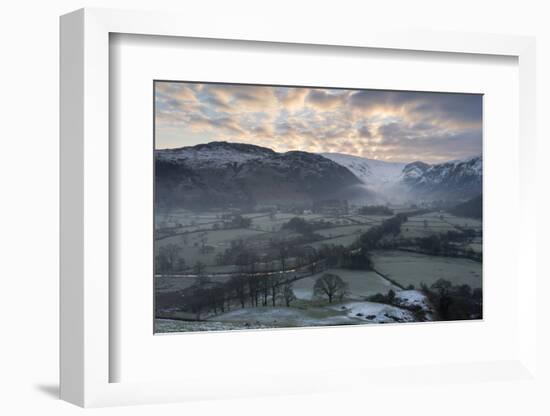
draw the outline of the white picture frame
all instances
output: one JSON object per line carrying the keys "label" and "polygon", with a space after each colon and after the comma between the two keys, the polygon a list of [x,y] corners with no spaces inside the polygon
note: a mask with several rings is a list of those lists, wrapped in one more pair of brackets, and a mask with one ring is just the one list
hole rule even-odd
{"label": "white picture frame", "polygon": [[537,278],[535,236],[536,225],[534,187],[530,180],[535,168],[535,114],[535,40],[529,37],[481,34],[378,31],[352,28],[332,34],[314,26],[308,31],[271,25],[243,24],[237,28],[223,19],[208,27],[193,19],[182,25],[182,17],[176,14],[92,9],[83,9],[61,17],[61,340],[61,398],[83,407],[177,401],[216,397],[238,397],[270,394],[319,392],[353,388],[353,381],[342,384],[341,379],[353,380],[363,370],[346,368],[331,370],[329,381],[322,383],[306,383],[317,378],[317,374],[275,374],[263,382],[239,380],[224,388],[204,380],[137,382],[111,382],[110,365],[118,358],[110,346],[110,310],[113,306],[109,277],[112,264],[109,251],[110,227],[110,172],[113,168],[109,150],[109,35],[115,33],[314,45],[331,45],[337,47],[374,48],[461,54],[503,55],[517,58],[519,69],[519,132],[520,202],[518,267],[526,272],[519,283],[517,295],[519,329],[517,354],[507,360],[424,365],[420,361],[414,370],[394,368],[369,369],[367,379],[389,379],[397,373],[410,383],[438,379],[443,369],[451,377],[473,382],[489,379],[522,380],[536,376],[536,315],[535,290]]}

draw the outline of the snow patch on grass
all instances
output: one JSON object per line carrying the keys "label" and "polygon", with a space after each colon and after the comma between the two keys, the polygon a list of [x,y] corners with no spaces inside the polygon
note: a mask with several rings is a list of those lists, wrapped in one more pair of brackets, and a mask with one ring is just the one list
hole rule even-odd
{"label": "snow patch on grass", "polygon": [[301,309],[289,307],[261,307],[257,308],[247,308],[237,309],[211,318],[211,320],[221,322],[244,323],[250,325],[265,325],[273,327],[296,327],[311,326],[336,325],[360,323],[357,319],[341,312],[330,308],[313,308]]}
{"label": "snow patch on grass", "polygon": [[372,302],[352,302],[333,306],[332,307],[333,309],[345,312],[348,316],[368,322],[377,323],[412,322],[416,321],[412,312],[394,306]]}
{"label": "snow patch on grass", "polygon": [[426,296],[421,292],[417,290],[404,290],[396,292],[396,299],[399,304],[405,307],[419,306],[422,310],[427,311],[431,310],[429,302]]}

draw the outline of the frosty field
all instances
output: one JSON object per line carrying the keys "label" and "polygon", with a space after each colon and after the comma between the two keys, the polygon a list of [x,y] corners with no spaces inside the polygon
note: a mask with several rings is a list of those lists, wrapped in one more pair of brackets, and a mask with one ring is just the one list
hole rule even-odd
{"label": "frosty field", "polygon": [[[262,212],[241,213],[242,218],[250,220],[247,227],[225,229],[228,213],[210,213],[198,215],[184,211],[161,217],[156,220],[167,228],[157,241],[157,250],[174,250],[177,257],[184,260],[178,271],[158,273],[154,280],[158,311],[155,326],[157,332],[178,332],[256,329],[334,325],[428,321],[438,318],[437,312],[425,293],[420,290],[422,283],[429,287],[442,278],[457,286],[465,284],[474,289],[482,287],[482,263],[466,258],[431,255],[408,251],[411,247],[399,250],[372,250],[369,254],[373,269],[354,270],[343,267],[323,267],[323,259],[311,260],[312,253],[338,246],[345,250],[357,251],[360,236],[388,221],[389,216],[348,214],[342,215],[305,214]],[[239,265],[240,260],[219,262],[234,248],[237,242],[242,253],[256,253],[255,267],[257,291],[255,297],[239,299],[236,291],[218,307],[200,312],[179,308],[178,303],[195,291],[199,280],[207,281],[208,287],[226,287],[239,279],[245,279],[245,291],[253,287],[248,272]],[[396,241],[403,241],[410,245],[418,239],[436,235],[444,236],[450,231],[461,234],[465,228],[478,232],[482,222],[437,211],[408,216],[402,224]],[[331,304],[314,287],[326,274],[338,276],[345,286],[345,294]],[[456,246],[481,254],[483,237],[477,235],[465,242]],[[289,222],[298,220],[318,228],[310,235],[288,228]],[[299,242],[296,248],[281,253],[279,245],[294,239]],[[271,282],[274,277],[283,279],[277,289],[277,298],[273,302]],[[292,294],[287,306],[282,285],[286,279]],[[385,236],[385,243],[395,241]],[[393,298],[384,298],[393,292]],[[412,285],[415,290],[407,289]]]}
{"label": "frosty field", "polygon": [[316,281],[323,273],[332,273],[341,277],[348,285],[348,293],[347,298],[352,299],[361,299],[379,293],[387,293],[390,289],[397,290],[400,289],[375,272],[371,271],[360,271],[340,269],[329,269],[323,272],[297,280],[294,284],[294,291],[298,299],[311,300],[314,298],[314,293],[313,288]]}
{"label": "frosty field", "polygon": [[384,275],[404,286],[413,285],[417,288],[423,283],[430,285],[440,279],[446,279],[457,285],[466,284],[474,288],[480,288],[482,285],[482,267],[481,263],[468,259],[426,255],[399,251],[377,251],[373,253],[373,259],[377,270]]}

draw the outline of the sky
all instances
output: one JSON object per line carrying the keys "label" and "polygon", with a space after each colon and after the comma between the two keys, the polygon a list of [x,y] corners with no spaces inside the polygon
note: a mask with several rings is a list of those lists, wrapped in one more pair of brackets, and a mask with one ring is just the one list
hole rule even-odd
{"label": "sky", "polygon": [[184,147],[214,141],[224,141],[246,143],[267,147],[279,152],[298,150],[317,153],[328,152],[348,154],[386,161],[404,162],[421,161],[433,163],[466,158],[482,154],[482,95],[470,94],[316,88],[156,81],[155,86],[155,145],[157,149]]}

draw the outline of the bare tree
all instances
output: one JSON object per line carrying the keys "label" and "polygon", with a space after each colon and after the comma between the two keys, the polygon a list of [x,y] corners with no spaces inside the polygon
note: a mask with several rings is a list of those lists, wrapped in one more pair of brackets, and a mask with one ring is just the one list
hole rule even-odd
{"label": "bare tree", "polygon": [[431,289],[437,293],[438,301],[438,311],[442,319],[444,320],[448,319],[450,305],[453,303],[453,299],[451,296],[452,285],[450,281],[441,278],[431,285]]}
{"label": "bare tree", "polygon": [[182,233],[181,240],[184,246],[187,246],[189,242],[189,237],[188,232]]}
{"label": "bare tree", "polygon": [[248,291],[250,300],[250,303],[252,307],[257,307],[258,305],[259,289],[259,280],[257,275],[253,274],[247,276],[248,287]]}
{"label": "bare tree", "polygon": [[214,310],[214,314],[218,314],[219,309],[223,314],[225,311],[226,289],[220,285],[218,285],[208,290],[209,300],[209,306]]}
{"label": "bare tree", "polygon": [[287,307],[290,307],[291,302],[292,302],[297,299],[296,298],[292,287],[292,283],[288,282],[284,285],[283,292],[283,296],[285,303]]}
{"label": "bare tree", "polygon": [[162,274],[168,272],[170,267],[168,258],[167,257],[165,253],[160,250],[159,249],[157,253],[155,256],[155,273],[160,274]]}
{"label": "bare tree", "polygon": [[447,296],[449,293],[452,287],[452,285],[450,281],[441,278],[434,282],[431,286],[431,288],[437,291],[439,296]]}
{"label": "bare tree", "polygon": [[201,246],[201,251],[203,251],[204,252],[206,244],[208,240],[208,234],[205,232],[203,232],[199,234],[199,239]]}
{"label": "bare tree", "polygon": [[198,287],[203,288],[210,282],[209,278],[205,275],[205,270],[206,266],[203,262],[197,261],[193,267],[193,272],[195,273],[196,277],[196,281],[195,285]]}
{"label": "bare tree", "polygon": [[286,270],[286,266],[288,257],[289,256],[288,249],[285,242],[283,242],[278,245],[278,257],[280,264],[282,273],[284,274]]}
{"label": "bare tree", "polygon": [[263,273],[260,277],[260,290],[262,297],[262,306],[267,306],[269,294],[270,294],[270,280],[268,275],[264,274]]}
{"label": "bare tree", "polygon": [[207,290],[199,286],[194,286],[184,298],[185,303],[189,306],[192,312],[195,313],[197,320],[201,320],[201,316],[202,312],[206,309],[209,303],[209,295]]}
{"label": "bare tree", "polygon": [[319,278],[317,280],[314,285],[314,295],[322,297],[326,296],[330,304],[336,298],[342,299],[347,291],[347,284],[337,275],[329,273],[325,273]]}
{"label": "bare tree", "polygon": [[310,274],[312,275],[316,273],[317,272],[318,258],[317,253],[314,249],[313,251],[307,253],[307,268]]}
{"label": "bare tree", "polygon": [[177,267],[178,271],[181,271],[185,269],[186,267],[186,263],[184,258],[179,258],[177,263]]}
{"label": "bare tree", "polygon": [[239,274],[230,278],[229,282],[227,284],[229,288],[229,292],[235,295],[239,302],[241,306],[241,308],[245,308],[245,304],[247,297],[247,290],[246,292],[247,284],[247,279],[246,275]]}
{"label": "bare tree", "polygon": [[272,302],[272,306],[275,307],[276,305],[276,301],[280,291],[280,287],[281,279],[277,274],[272,274],[269,279]]}
{"label": "bare tree", "polygon": [[206,266],[205,264],[200,261],[198,261],[194,264],[193,269],[194,273],[198,276],[202,276],[204,273]]}
{"label": "bare tree", "polygon": [[160,246],[158,250],[158,258],[162,260],[161,265],[162,271],[167,272],[172,272],[176,270],[179,264],[179,252],[181,248],[180,246],[172,243],[170,243],[163,246]]}

